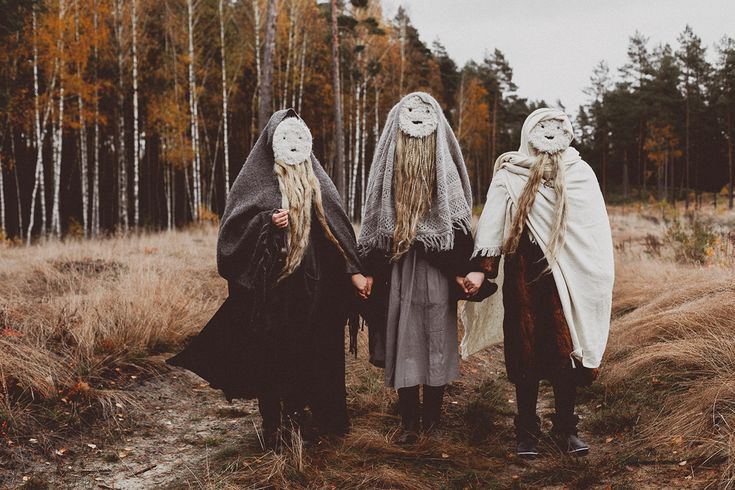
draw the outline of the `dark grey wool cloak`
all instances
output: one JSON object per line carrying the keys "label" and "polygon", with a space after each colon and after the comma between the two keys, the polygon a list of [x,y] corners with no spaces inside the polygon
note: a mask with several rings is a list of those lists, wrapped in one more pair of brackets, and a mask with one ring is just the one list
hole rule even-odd
{"label": "dark grey wool cloak", "polygon": [[335,187],[313,154],[310,159],[320,184],[325,213],[330,229],[347,255],[347,261],[326,237],[313,213],[310,240],[301,264],[295,272],[280,282],[275,281],[283,269],[288,230],[272,226],[271,216],[281,205],[281,195],[273,167],[272,137],[276,127],[284,118],[298,116],[293,109],[276,112],[262,132],[232,187],[221,223],[217,248],[217,264],[220,275],[228,281],[230,295],[214,317],[180,354],[169,360],[170,364],[185,367],[207,380],[212,387],[222,389],[227,399],[276,396],[291,403],[323,407],[317,416],[340,425],[346,424],[344,376],[344,327],[355,303],[349,278],[360,269],[353,228],[342,207]]}

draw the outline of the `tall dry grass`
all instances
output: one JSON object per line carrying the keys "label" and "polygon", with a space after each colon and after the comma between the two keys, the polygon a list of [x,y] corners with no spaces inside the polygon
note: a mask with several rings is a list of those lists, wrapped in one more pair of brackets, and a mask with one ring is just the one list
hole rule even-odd
{"label": "tall dry grass", "polygon": [[[697,459],[700,463],[722,466],[720,486],[735,489],[735,335],[735,269],[729,259],[706,266],[676,263],[670,253],[651,254],[645,247],[647,234],[666,232],[662,226],[640,226],[647,218],[633,215],[626,218],[612,212],[613,227],[618,224],[618,241],[621,237],[632,242],[632,247],[618,247],[616,284],[614,294],[614,317],[601,381],[611,390],[619,390],[646,401],[648,413],[643,414],[638,427],[641,445],[656,448],[663,458]],[[720,216],[721,226],[728,228],[733,223]]]}
{"label": "tall dry grass", "polygon": [[87,241],[51,242],[30,247],[0,248],[0,379],[4,394],[0,404],[0,428],[11,434],[29,432],[38,412],[33,407],[39,405],[50,407],[58,400],[68,403],[76,402],[104,410],[123,400],[125,395],[116,390],[111,377],[133,364],[142,365],[147,354],[170,347],[201,327],[224,297],[226,285],[215,272],[215,228],[206,227],[186,231]]}

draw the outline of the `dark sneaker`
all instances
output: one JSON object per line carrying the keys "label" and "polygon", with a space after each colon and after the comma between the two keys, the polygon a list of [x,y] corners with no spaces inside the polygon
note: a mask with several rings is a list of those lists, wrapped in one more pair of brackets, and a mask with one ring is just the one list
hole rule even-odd
{"label": "dark sneaker", "polygon": [[416,443],[418,439],[418,432],[414,430],[408,430],[404,429],[400,436],[396,440],[397,444],[401,445],[405,445],[412,444]]}
{"label": "dark sneaker", "polygon": [[564,435],[556,436],[556,442],[560,449],[570,455],[577,456],[586,456],[589,452],[589,446],[585,443],[575,434]]}
{"label": "dark sneaker", "polygon": [[534,438],[529,436],[527,437],[523,437],[518,440],[517,445],[516,454],[520,457],[524,458],[531,459],[538,457],[540,453],[538,449],[537,440]]}

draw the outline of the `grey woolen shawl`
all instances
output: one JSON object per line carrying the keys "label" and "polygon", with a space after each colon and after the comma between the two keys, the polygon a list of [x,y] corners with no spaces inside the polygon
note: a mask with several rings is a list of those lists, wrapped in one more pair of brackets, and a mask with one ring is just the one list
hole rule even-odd
{"label": "grey woolen shawl", "polygon": [[[273,135],[278,124],[288,117],[300,117],[293,109],[285,109],[274,113],[260,135],[230,190],[221,222],[217,246],[217,262],[219,274],[226,279],[248,288],[253,287],[250,263],[257,259],[254,254],[263,221],[255,218],[263,212],[271,213],[281,207],[282,198],[274,168],[274,158],[272,146]],[[350,262],[346,271],[359,272],[359,260],[357,252],[354,230],[342,207],[336,188],[312,152],[311,161],[314,172],[320,183],[324,209],[327,221],[331,230],[345,252]]]}
{"label": "grey woolen shawl", "polygon": [[365,254],[374,249],[390,251],[395,225],[395,214],[392,189],[394,161],[399,124],[399,116],[402,105],[411,97],[417,96],[434,108],[438,119],[436,139],[436,190],[431,207],[418,226],[415,240],[431,251],[451,250],[454,245],[454,228],[461,229],[470,234],[471,226],[472,194],[467,172],[459,144],[438,102],[429,93],[415,92],[406,96],[391,109],[374,156],[370,172],[359,240],[360,252]]}

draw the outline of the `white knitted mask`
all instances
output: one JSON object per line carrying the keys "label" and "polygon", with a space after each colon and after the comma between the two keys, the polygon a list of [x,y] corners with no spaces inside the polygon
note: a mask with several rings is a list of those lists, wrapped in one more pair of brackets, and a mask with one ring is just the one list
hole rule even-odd
{"label": "white knitted mask", "polygon": [[312,136],[309,129],[301,119],[294,117],[289,117],[285,119],[276,127],[273,138],[273,145],[274,159],[288,165],[297,165],[309,160],[312,149]]}
{"label": "white knitted mask", "polygon": [[401,107],[399,117],[399,127],[401,131],[410,136],[417,138],[425,137],[436,131],[438,123],[438,116],[432,105],[423,101],[419,96],[415,96],[408,99]]}
{"label": "white knitted mask", "polygon": [[562,120],[556,119],[547,119],[539,122],[533,127],[529,134],[529,144],[537,151],[541,153],[547,153],[554,154],[566,150],[569,146],[573,138],[573,136]]}

